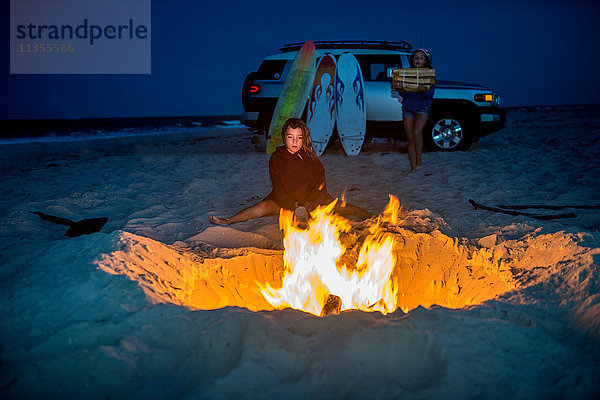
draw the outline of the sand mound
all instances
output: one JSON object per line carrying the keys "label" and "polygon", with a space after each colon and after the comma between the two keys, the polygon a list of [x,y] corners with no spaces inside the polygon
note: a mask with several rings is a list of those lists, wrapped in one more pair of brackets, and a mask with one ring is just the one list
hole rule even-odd
{"label": "sand mound", "polygon": [[[494,234],[474,242],[463,238],[449,237],[436,229],[430,232],[418,232],[400,227],[391,227],[387,232],[394,237],[394,253],[397,261],[392,276],[398,287],[398,307],[407,312],[420,306],[427,307],[435,305],[451,308],[461,308],[482,303],[512,291],[520,292],[553,274],[565,274],[559,267],[577,261],[593,264],[593,255],[600,251],[579,246],[577,237],[560,232],[550,235],[530,235],[520,240],[505,240]],[[140,285],[150,300],[156,303],[170,303],[197,309],[214,309],[230,306],[242,307],[254,311],[274,309],[261,294],[259,284],[280,287],[284,269],[281,251],[248,247],[235,249],[169,246],[151,239],[125,232],[118,232],[115,248],[101,256],[95,263],[107,273],[125,275]],[[596,298],[592,297],[579,302],[574,318],[592,334],[597,334],[598,308]],[[356,242],[359,232],[345,239]],[[579,296],[574,283],[573,296]],[[572,277],[565,280],[567,288]]]}

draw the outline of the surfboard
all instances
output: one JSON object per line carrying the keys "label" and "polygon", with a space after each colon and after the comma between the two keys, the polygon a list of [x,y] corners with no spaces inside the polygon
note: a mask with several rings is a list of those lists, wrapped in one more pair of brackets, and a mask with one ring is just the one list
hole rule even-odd
{"label": "surfboard", "polygon": [[310,40],[305,43],[296,56],[283,83],[282,89],[275,107],[269,130],[266,150],[267,154],[272,154],[282,143],[281,130],[285,122],[290,118],[300,118],[303,112],[310,94],[311,86],[314,80],[315,68],[315,47],[313,42]]}
{"label": "surfboard", "polygon": [[339,58],[337,64],[335,78],[335,111],[338,134],[343,148],[347,155],[358,155],[362,147],[364,140],[366,128],[366,104],[363,77],[360,66],[355,56],[348,52],[344,52]]}
{"label": "surfboard", "polygon": [[309,99],[307,115],[307,125],[311,133],[313,148],[318,156],[323,153],[332,134],[335,122],[335,109],[334,86],[336,63],[335,59],[329,52],[322,56],[316,69],[315,77]]}

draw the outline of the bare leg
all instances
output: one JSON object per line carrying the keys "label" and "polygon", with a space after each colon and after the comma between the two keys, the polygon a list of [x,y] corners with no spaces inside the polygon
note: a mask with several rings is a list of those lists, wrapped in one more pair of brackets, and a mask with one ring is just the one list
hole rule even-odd
{"label": "bare leg", "polygon": [[212,216],[209,217],[209,221],[213,224],[218,225],[227,225],[238,222],[242,222],[250,219],[259,218],[268,215],[278,214],[280,209],[278,205],[273,200],[262,200],[262,201],[244,209],[229,218],[220,218]]}
{"label": "bare leg", "polygon": [[349,203],[343,204],[338,202],[335,208],[336,212],[342,215],[352,215],[362,220],[364,220],[372,217],[374,215],[369,212],[359,207]]}
{"label": "bare leg", "polygon": [[416,162],[416,156],[415,141],[413,133],[413,127],[414,117],[404,117],[403,123],[406,136],[408,144],[407,148],[410,164],[411,166],[411,170],[414,170],[417,165]]}
{"label": "bare leg", "polygon": [[425,125],[427,121],[427,115],[420,113],[415,115],[413,123],[413,135],[415,154],[415,167],[420,167],[422,164],[423,138],[422,132]]}

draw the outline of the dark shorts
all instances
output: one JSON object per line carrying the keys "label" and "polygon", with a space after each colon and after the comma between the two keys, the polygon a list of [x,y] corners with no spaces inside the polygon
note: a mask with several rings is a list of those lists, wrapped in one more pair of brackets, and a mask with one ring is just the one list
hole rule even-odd
{"label": "dark shorts", "polygon": [[409,117],[413,117],[417,114],[424,114],[427,118],[429,115],[430,111],[430,107],[427,107],[425,108],[415,112],[407,110],[406,108],[403,108],[403,118]]}

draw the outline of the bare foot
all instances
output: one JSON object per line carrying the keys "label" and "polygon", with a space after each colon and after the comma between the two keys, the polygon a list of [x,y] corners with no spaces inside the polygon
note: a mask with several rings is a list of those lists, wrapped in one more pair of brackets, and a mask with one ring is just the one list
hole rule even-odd
{"label": "bare foot", "polygon": [[300,206],[295,209],[294,213],[297,219],[304,222],[308,221],[309,217],[310,217],[308,212],[306,208],[304,206]]}
{"label": "bare foot", "polygon": [[209,216],[208,218],[210,223],[216,225],[229,225],[230,223],[228,219],[220,218],[213,216]]}

